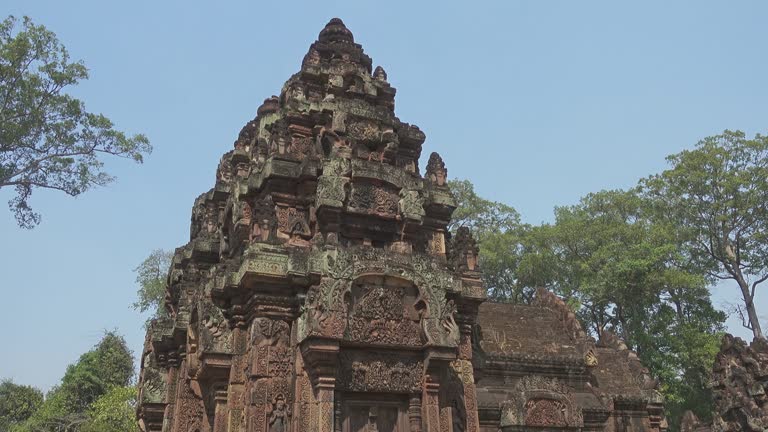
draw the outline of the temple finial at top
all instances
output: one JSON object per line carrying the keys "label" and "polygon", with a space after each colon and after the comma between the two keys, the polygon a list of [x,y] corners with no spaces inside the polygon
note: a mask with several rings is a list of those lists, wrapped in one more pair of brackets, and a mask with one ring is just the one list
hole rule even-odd
{"label": "temple finial at top", "polygon": [[348,29],[340,18],[332,18],[320,33],[318,39],[323,42],[347,42],[354,43],[354,38],[352,32]]}

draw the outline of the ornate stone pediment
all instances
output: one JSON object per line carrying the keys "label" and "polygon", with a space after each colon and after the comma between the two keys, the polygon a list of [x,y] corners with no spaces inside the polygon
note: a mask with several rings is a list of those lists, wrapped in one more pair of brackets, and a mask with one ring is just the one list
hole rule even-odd
{"label": "ornate stone pediment", "polygon": [[522,378],[517,384],[512,394],[517,396],[506,401],[501,404],[501,417],[500,426],[573,427],[583,427],[583,418],[581,409],[577,407],[572,399],[570,388],[557,379],[535,375]]}
{"label": "ornate stone pediment", "polygon": [[300,324],[300,338],[312,335],[352,340],[369,343],[414,346],[426,344],[442,346],[456,346],[458,342],[458,332],[453,317],[457,309],[446,297],[446,293],[457,291],[458,280],[435,260],[425,255],[415,254],[409,256],[368,247],[360,247],[341,251],[327,252],[327,275],[320,283],[309,290]]}

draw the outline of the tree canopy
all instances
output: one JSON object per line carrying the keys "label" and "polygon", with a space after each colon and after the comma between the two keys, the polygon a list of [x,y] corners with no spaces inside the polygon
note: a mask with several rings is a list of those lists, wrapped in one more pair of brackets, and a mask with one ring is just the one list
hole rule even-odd
{"label": "tree canopy", "polygon": [[115,179],[104,170],[103,156],[126,158],[141,163],[145,155],[152,151],[147,137],[140,134],[130,136],[114,128],[113,122],[102,114],[88,112],[83,102],[65,93],[65,89],[88,78],[88,70],[82,61],[71,61],[67,50],[52,32],[24,17],[21,23],[12,15],[0,22],[0,188],[15,188],[15,197],[8,202],[20,227],[31,228],[40,223],[40,215],[32,210],[29,200],[33,191],[38,188],[57,190],[72,196],[77,196],[95,186],[106,185]]}
{"label": "tree canopy", "polygon": [[165,291],[165,279],[173,257],[173,252],[157,249],[150,253],[134,270],[138,287],[137,294],[137,301],[133,303],[133,308],[141,312],[151,312],[150,319],[160,317],[167,313],[164,307]]}
{"label": "tree canopy", "polygon": [[[81,355],[77,362],[68,366],[60,384],[49,391],[43,404],[24,422],[15,427],[14,432],[45,432],[78,431],[90,422],[112,418],[115,414],[114,409],[121,406],[116,400],[122,400],[130,404],[130,400],[126,395],[130,391],[117,389],[130,388],[134,372],[133,367],[133,354],[128,348],[124,338],[113,332],[107,332],[98,344],[91,350]],[[102,429],[118,432],[134,431],[136,427],[129,429]]]}
{"label": "tree canopy", "polygon": [[563,297],[578,315],[587,330],[598,339],[607,331],[618,334],[660,381],[670,422],[674,427],[684,411],[690,409],[705,420],[711,415],[711,392],[707,385],[712,363],[718,350],[725,314],[713,308],[708,287],[711,280],[687,247],[688,233],[666,217],[664,207],[657,196],[645,193],[644,189],[602,191],[586,195],[578,204],[556,208],[554,223],[533,226],[522,223],[518,213],[510,207],[478,197],[469,181],[454,181],[449,184],[456,186],[458,222],[473,229],[480,247],[480,262],[489,296],[492,300],[521,303],[528,303],[536,287],[545,286]]}
{"label": "tree canopy", "polygon": [[754,302],[756,287],[768,279],[768,207],[768,137],[757,134],[753,139],[747,139],[742,131],[726,131],[719,135],[705,138],[692,150],[686,150],[667,158],[673,168],[644,180],[647,194],[656,198],[668,222],[683,233],[690,256],[708,276],[718,280],[732,280],[743,298],[744,323],[756,337],[764,337]]}
{"label": "tree canopy", "polygon": [[40,390],[30,386],[16,384],[9,380],[3,380],[0,384],[0,430],[6,431],[11,429],[11,427],[23,422],[33,415],[43,403],[43,394]]}
{"label": "tree canopy", "polygon": [[123,386],[121,387],[114,387],[109,391],[101,396],[92,403],[87,412],[87,419],[81,428],[79,432],[101,432],[105,431],[126,432],[138,431],[135,415],[137,396],[137,389],[133,386]]}

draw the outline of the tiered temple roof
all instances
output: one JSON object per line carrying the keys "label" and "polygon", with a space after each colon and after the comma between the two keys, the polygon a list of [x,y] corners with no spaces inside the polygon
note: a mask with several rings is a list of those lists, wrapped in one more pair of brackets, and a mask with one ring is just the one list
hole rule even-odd
{"label": "tiered temple roof", "polygon": [[400,121],[394,114],[394,91],[383,68],[376,67],[341,20],[335,18],[327,24],[279,95],[265,99],[218,165],[214,187],[194,200],[189,243],[177,249],[169,273],[166,297],[167,318],[156,319],[148,333],[142,358],[138,419],[144,431],[230,431],[417,431],[608,430],[664,430],[656,385],[631,351],[615,340],[594,343],[559,297],[540,289],[532,306],[487,303],[478,262],[478,247],[465,227],[450,235],[447,229],[455,204],[446,181],[447,170],[441,156],[432,152],[422,173],[419,162],[426,135],[417,127]]}

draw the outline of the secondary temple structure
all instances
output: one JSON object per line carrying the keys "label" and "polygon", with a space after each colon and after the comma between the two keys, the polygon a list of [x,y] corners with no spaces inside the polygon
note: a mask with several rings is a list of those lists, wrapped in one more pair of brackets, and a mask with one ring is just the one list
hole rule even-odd
{"label": "secondary temple structure", "polygon": [[576,431],[662,431],[665,427],[661,397],[647,371],[619,339],[609,337],[595,343],[561,299],[541,288],[531,306],[487,302],[478,261],[478,247],[466,228],[451,234],[446,230],[456,205],[446,182],[447,168],[438,153],[431,154],[423,172],[419,164],[425,133],[395,117],[395,93],[383,68],[375,67],[340,19],[333,19],[327,24],[279,95],[265,100],[218,166],[214,188],[195,199],[189,242],[176,250],[168,278],[166,298],[167,318],[155,319],[147,335],[141,364],[138,418],[143,431],[184,432],[404,432],[433,432],[553,430]]}

